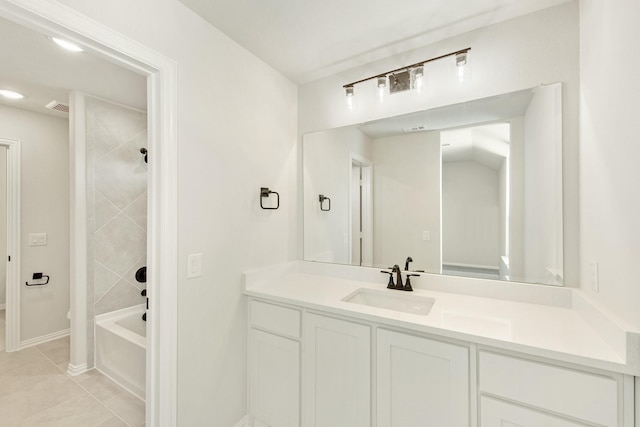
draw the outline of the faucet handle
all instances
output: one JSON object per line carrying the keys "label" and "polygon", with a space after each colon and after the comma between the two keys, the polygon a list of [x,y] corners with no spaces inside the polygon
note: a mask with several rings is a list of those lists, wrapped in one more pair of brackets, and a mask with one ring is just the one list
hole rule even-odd
{"label": "faucet handle", "polygon": [[404,286],[402,281],[402,277],[401,268],[397,264],[393,266],[392,272],[396,274],[396,282],[394,288],[395,289],[400,290],[404,289]]}
{"label": "faucet handle", "polygon": [[405,284],[403,288],[404,291],[413,291],[412,285],[411,285],[410,281],[410,277],[415,276],[413,277],[418,277],[421,275],[417,274],[407,274],[406,280]]}
{"label": "faucet handle", "polygon": [[389,281],[387,285],[387,288],[390,289],[394,289],[395,287],[393,280],[393,273],[394,272],[381,270],[380,272],[383,273],[385,273],[389,275]]}

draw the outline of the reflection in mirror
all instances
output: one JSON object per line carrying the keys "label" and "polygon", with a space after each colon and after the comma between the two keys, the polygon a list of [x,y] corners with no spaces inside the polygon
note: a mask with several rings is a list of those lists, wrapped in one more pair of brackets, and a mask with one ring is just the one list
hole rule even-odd
{"label": "reflection in mirror", "polygon": [[510,123],[498,123],[446,131],[441,132],[442,172],[442,274],[461,275],[473,274],[477,277],[500,279],[499,264],[508,265],[505,261],[509,251],[507,219],[509,215],[509,206],[506,197],[509,180],[508,167],[510,147]]}
{"label": "reflection in mirror", "polygon": [[[304,260],[384,268],[397,264],[404,267],[406,258],[411,257],[410,269],[442,274],[560,285],[563,279],[562,210],[562,144],[561,87],[559,83],[362,124],[306,134],[303,138],[304,207]],[[321,209],[319,194],[331,199],[331,211]]]}

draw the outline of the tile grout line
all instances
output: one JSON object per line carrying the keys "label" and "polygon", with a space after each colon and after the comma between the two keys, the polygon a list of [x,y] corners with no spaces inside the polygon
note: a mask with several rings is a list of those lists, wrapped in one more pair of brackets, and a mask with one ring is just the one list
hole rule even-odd
{"label": "tile grout line", "polygon": [[127,273],[121,275],[105,265],[99,261],[94,259],[94,262],[99,264],[103,268],[107,270],[118,277],[118,280],[115,281],[113,285],[109,286],[109,287],[96,301],[94,295],[94,305],[97,305],[99,301],[101,301],[119,282],[123,280],[132,286],[141,291],[142,289],[138,288],[136,285],[126,278],[126,274],[137,264],[143,259],[147,257],[146,253],[143,255],[132,264],[130,268],[128,268]]}
{"label": "tile grout line", "polygon": [[[83,390],[86,394],[92,398],[102,406],[109,412],[129,427],[133,427],[122,418],[87,389],[80,384],[75,378],[62,369],[56,364],[41,350],[36,345],[35,348],[45,359],[66,376],[75,384]],[[53,406],[58,406],[60,403],[56,405]]]}

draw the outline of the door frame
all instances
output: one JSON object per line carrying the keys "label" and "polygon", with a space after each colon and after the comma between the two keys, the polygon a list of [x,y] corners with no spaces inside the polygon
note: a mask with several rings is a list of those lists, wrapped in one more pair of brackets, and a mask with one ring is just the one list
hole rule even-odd
{"label": "door frame", "polygon": [[[353,165],[360,166],[362,171],[362,199],[361,203],[362,229],[362,242],[361,265],[373,267],[373,192],[372,188],[373,184],[373,165],[372,161],[361,155],[354,152],[350,152],[349,161],[349,172]],[[353,236],[352,223],[352,215],[351,194],[349,197],[349,258],[351,262]],[[351,193],[353,184],[351,171],[349,174],[349,194]]]}
{"label": "door frame", "polygon": [[7,230],[7,254],[11,260],[6,262],[6,324],[5,351],[10,352],[18,350],[20,341],[20,263],[21,255],[20,251],[21,243],[20,206],[21,144],[19,140],[0,138],[0,146],[7,148],[7,161],[6,168],[7,172],[6,207],[7,220],[6,224]]}
{"label": "door frame", "polygon": [[[146,425],[153,426],[176,426],[177,388],[177,161],[177,64],[172,60],[61,3],[44,0],[0,0],[0,16],[45,34],[56,35],[77,43],[96,54],[128,69],[147,76],[149,154],[147,254],[149,282],[154,285],[147,288],[151,307],[148,313]],[[71,171],[71,331],[86,331],[87,323],[86,300],[86,262],[83,266],[81,261],[86,255],[86,246],[80,246],[86,239],[86,223],[74,220],[82,211],[81,205],[87,200],[80,180],[80,188],[75,188],[76,180],[85,172],[77,168]],[[70,364],[81,369],[86,360],[86,343],[72,343]]]}

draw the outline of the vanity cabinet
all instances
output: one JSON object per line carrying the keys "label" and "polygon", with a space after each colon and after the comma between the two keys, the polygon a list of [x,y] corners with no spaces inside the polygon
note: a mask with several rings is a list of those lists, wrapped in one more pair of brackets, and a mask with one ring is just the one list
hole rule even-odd
{"label": "vanity cabinet", "polygon": [[300,427],[300,331],[301,311],[253,300],[249,303],[249,322],[250,326],[248,336],[248,380],[249,414],[256,418],[266,425],[277,427]]}
{"label": "vanity cabinet", "polygon": [[538,358],[497,348],[444,339],[378,323],[250,298],[249,305],[248,408],[250,416],[271,427],[383,427],[420,427],[425,426],[470,427],[634,427],[634,385],[632,376]]}
{"label": "vanity cabinet", "polygon": [[307,313],[304,318],[303,387],[303,427],[370,427],[371,409],[371,328],[365,325],[322,315]]}

